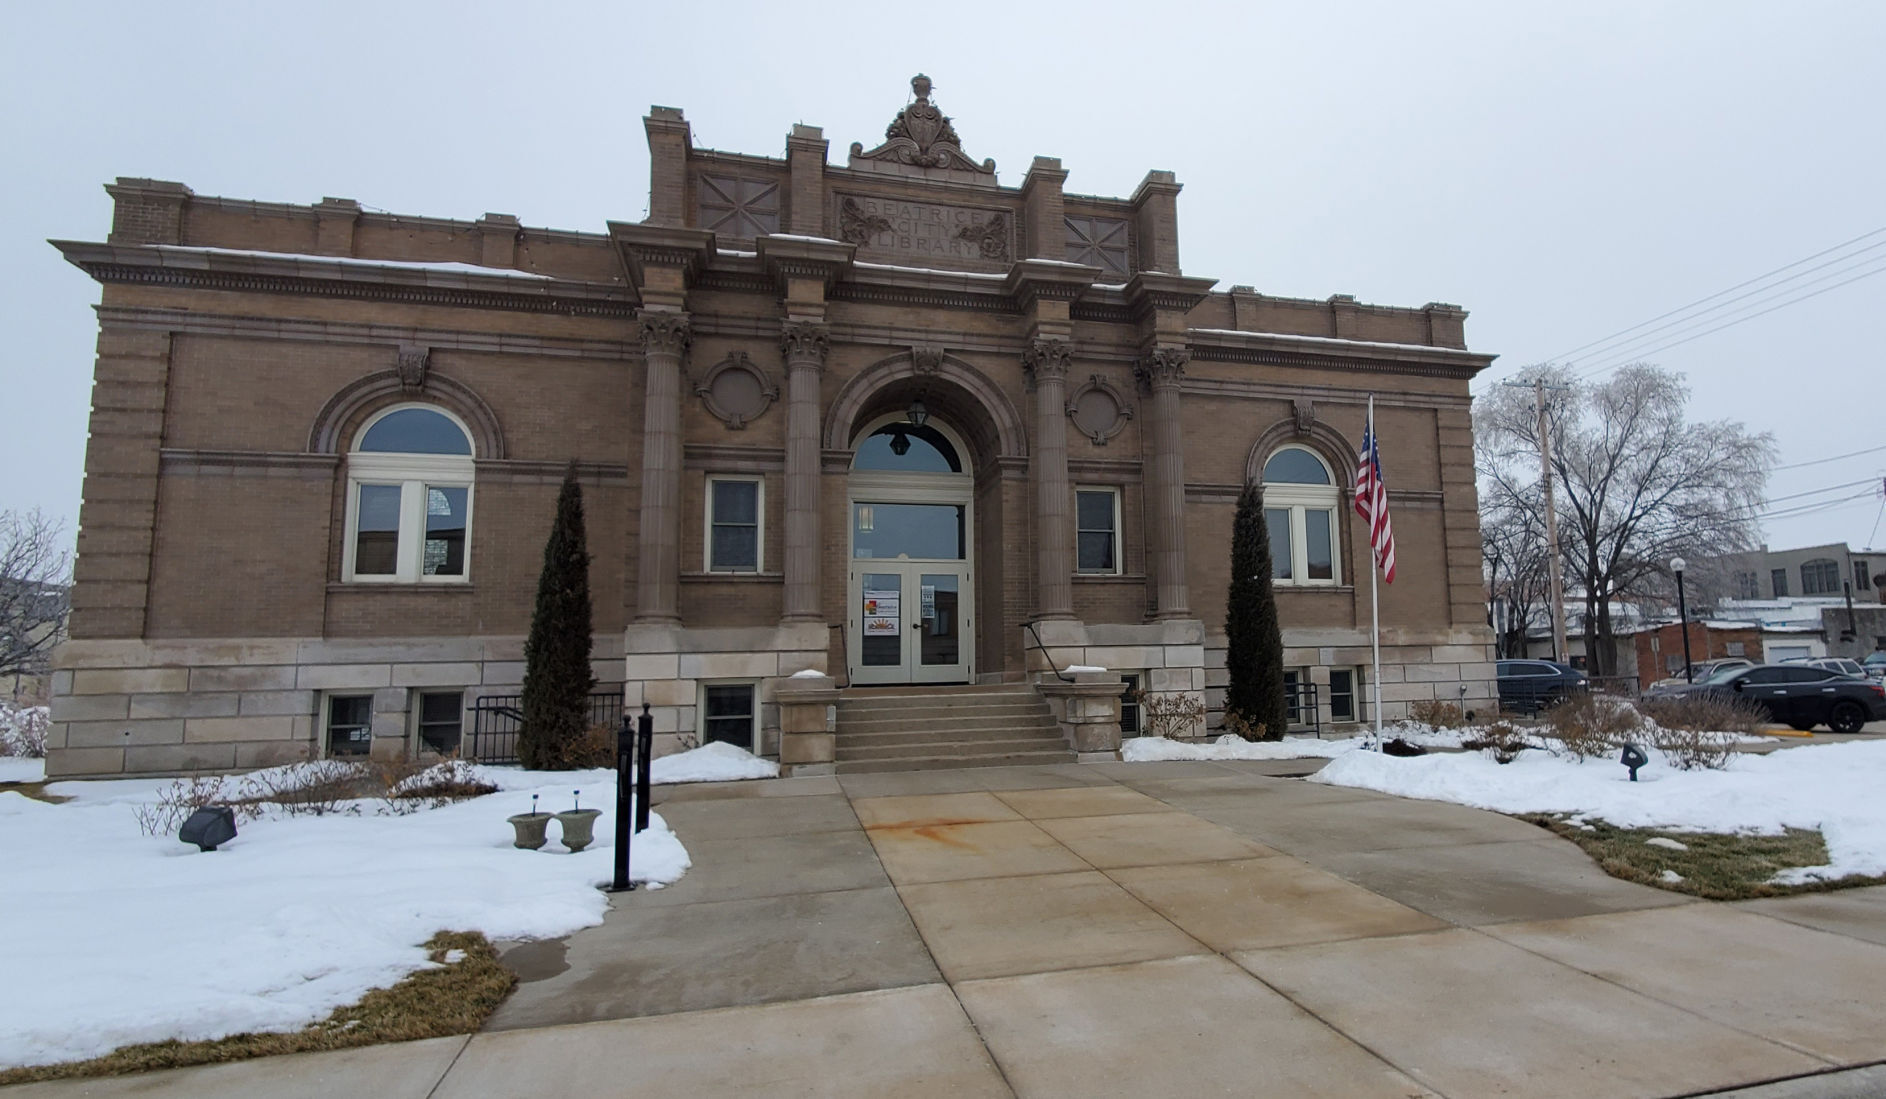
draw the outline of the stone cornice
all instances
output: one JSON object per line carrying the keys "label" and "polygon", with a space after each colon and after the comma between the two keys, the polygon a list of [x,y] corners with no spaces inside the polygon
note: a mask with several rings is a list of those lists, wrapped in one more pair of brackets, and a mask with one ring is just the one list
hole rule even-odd
{"label": "stone cornice", "polygon": [[1217,280],[1209,278],[1195,278],[1150,271],[1139,271],[1125,285],[1123,291],[1129,307],[1137,318],[1150,312],[1167,310],[1188,312],[1206,299]]}
{"label": "stone cornice", "polygon": [[1094,285],[1103,272],[1097,267],[1038,259],[1024,259],[1010,266],[1004,285],[1005,292],[1021,307],[1026,309],[1038,300],[1074,302],[1084,296]]}
{"label": "stone cornice", "polygon": [[715,234],[707,230],[609,221],[609,234],[624,264],[630,283],[639,295],[647,287],[647,272],[650,267],[680,268],[684,279],[690,281],[713,260],[716,254]]}
{"label": "stone cornice", "polygon": [[1186,333],[1187,345],[1199,361],[1313,367],[1340,370],[1470,379],[1491,364],[1497,356],[1447,348],[1397,344],[1382,344],[1277,334],[1191,329]]}
{"label": "stone cornice", "polygon": [[172,448],[161,448],[160,453],[160,469],[167,475],[190,476],[225,476],[241,473],[246,475],[318,480],[331,478],[340,461],[339,455],[292,452],[260,452]]}
{"label": "stone cornice", "polygon": [[759,237],[756,242],[758,260],[783,290],[789,281],[795,279],[818,279],[827,291],[851,269],[856,251],[856,245],[837,241],[776,234]]}
{"label": "stone cornice", "polygon": [[433,349],[488,353],[518,353],[536,356],[599,359],[630,359],[642,354],[639,342],[581,339],[359,323],[226,314],[148,307],[99,306],[96,310],[101,326],[253,339],[274,339],[342,344],[419,344]]}
{"label": "stone cornice", "polygon": [[549,279],[525,279],[510,275],[427,269],[391,261],[381,264],[286,255],[277,256],[165,250],[161,247],[53,241],[66,259],[101,283],[149,285],[181,289],[280,294],[583,316],[621,317],[631,315],[635,306],[620,286]]}

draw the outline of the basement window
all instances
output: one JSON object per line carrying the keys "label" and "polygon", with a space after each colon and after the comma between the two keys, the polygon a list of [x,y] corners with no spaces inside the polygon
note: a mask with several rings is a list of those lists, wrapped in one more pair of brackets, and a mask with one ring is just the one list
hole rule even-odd
{"label": "basement window", "polygon": [[758,744],[758,717],[757,686],[752,683],[711,683],[702,685],[699,709],[700,716],[698,730],[701,743],[724,742],[757,754]]}

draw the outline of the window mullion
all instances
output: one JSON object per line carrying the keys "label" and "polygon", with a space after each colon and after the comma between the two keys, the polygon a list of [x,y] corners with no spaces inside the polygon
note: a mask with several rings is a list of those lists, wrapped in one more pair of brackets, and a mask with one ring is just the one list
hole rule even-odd
{"label": "window mullion", "polygon": [[396,575],[401,583],[416,583],[419,579],[419,563],[425,515],[425,482],[408,480],[402,483],[400,523]]}

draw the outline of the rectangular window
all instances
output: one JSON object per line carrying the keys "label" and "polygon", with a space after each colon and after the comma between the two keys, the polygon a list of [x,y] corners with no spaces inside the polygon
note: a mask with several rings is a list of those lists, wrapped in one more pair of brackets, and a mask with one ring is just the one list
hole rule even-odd
{"label": "rectangular window", "polygon": [[1120,725],[1123,737],[1140,736],[1141,726],[1140,689],[1141,675],[1137,673],[1123,673],[1121,677],[1123,682],[1123,693],[1121,697],[1121,712]]}
{"label": "rectangular window", "polygon": [[1771,574],[1771,581],[1773,589],[1773,598],[1786,598],[1789,594],[1788,575],[1786,569],[1772,569]]}
{"label": "rectangular window", "polygon": [[372,695],[329,695],[325,737],[326,755],[330,758],[365,757],[370,753]]}
{"label": "rectangular window", "polygon": [[759,572],[761,565],[761,533],[762,483],[756,480],[710,479],[708,483],[709,501],[708,572]]}
{"label": "rectangular window", "polygon": [[1293,552],[1290,536],[1290,509],[1266,508],[1265,517],[1272,558],[1272,578],[1278,580],[1291,580]]}
{"label": "rectangular window", "polygon": [[757,720],[756,687],[750,684],[707,684],[702,687],[702,723],[701,736],[703,744],[717,741],[731,744],[751,752],[757,750]]}
{"label": "rectangular window", "polygon": [[1853,569],[1853,586],[1856,591],[1865,591],[1870,590],[1869,562],[1862,560],[1856,560],[1852,561]]}
{"label": "rectangular window", "polygon": [[1334,580],[1332,527],[1333,523],[1333,513],[1327,510],[1314,509],[1305,511],[1307,551],[1307,578],[1311,580]]}
{"label": "rectangular window", "polygon": [[1118,573],[1120,557],[1118,543],[1119,492],[1114,489],[1082,489],[1076,491],[1077,531],[1077,570],[1086,573]]}
{"label": "rectangular window", "polygon": [[853,503],[852,555],[858,559],[894,559],[900,557],[928,560],[961,560],[966,558],[966,517],[963,505],[861,502]]}
{"label": "rectangular window", "polygon": [[423,692],[420,696],[418,733],[422,749],[442,755],[454,755],[459,751],[462,733],[463,691],[446,692]]}
{"label": "rectangular window", "polygon": [[1741,642],[1726,642],[1725,647],[1726,655],[1734,657],[1741,657],[1745,655],[1745,643]]}
{"label": "rectangular window", "polygon": [[422,559],[422,574],[428,576],[462,576],[464,572],[465,541],[468,524],[469,489],[461,486],[441,486],[427,485],[425,490],[426,500],[426,530]]}
{"label": "rectangular window", "polygon": [[1360,678],[1354,669],[1331,669],[1329,695],[1331,721],[1357,721],[1357,684]]}
{"label": "rectangular window", "polygon": [[398,546],[402,487],[397,484],[359,484],[358,489],[358,517],[354,569],[357,575],[391,576],[397,572]]}

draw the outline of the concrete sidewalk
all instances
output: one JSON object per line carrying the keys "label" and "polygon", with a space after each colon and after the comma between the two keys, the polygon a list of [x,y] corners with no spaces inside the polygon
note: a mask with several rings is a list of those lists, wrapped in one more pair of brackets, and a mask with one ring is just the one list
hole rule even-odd
{"label": "concrete sidewalk", "polygon": [[1297,762],[1110,764],[867,775],[670,789],[658,808],[692,852],[696,867],[674,888],[620,896],[604,924],[561,941],[516,945],[504,955],[524,981],[480,1035],[105,1080],[0,1089],[5,1098],[91,1095],[484,1097],[547,1094],[1023,1095],[1200,1093],[1373,1096],[1676,1096],[1792,1078],[1750,1094],[1792,1098],[1880,1093],[1881,1073],[1817,1075],[1886,1058],[1886,887],[1721,906],[1608,878],[1571,844],[1500,815],[1275,777],[1315,766]]}

